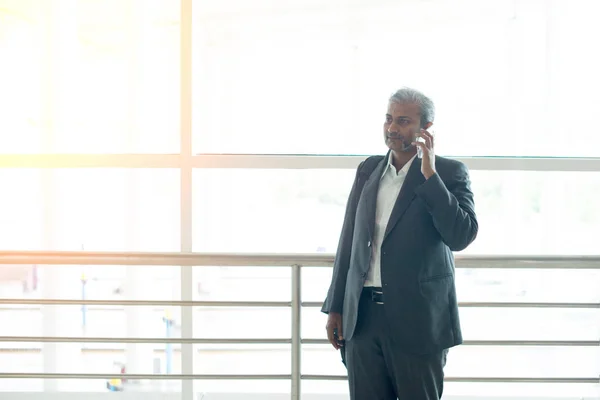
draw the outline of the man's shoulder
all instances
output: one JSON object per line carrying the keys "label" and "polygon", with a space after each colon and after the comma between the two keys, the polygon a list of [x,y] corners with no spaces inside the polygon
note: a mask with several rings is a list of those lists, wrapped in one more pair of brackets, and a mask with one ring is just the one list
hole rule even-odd
{"label": "man's shoulder", "polygon": [[363,161],[360,164],[358,168],[358,173],[361,174],[371,174],[372,171],[378,166],[381,161],[385,159],[386,156],[380,155],[374,155],[368,157]]}

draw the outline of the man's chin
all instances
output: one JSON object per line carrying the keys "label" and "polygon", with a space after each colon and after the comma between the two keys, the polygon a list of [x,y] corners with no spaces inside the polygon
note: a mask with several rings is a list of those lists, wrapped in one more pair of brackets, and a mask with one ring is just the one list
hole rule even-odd
{"label": "man's chin", "polygon": [[405,145],[407,144],[399,144],[391,143],[387,143],[389,149],[399,153],[408,153],[415,152],[417,147],[411,144]]}

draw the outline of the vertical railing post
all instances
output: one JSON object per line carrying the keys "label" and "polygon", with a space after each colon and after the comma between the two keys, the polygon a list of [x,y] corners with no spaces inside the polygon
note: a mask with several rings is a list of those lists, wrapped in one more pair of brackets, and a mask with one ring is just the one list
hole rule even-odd
{"label": "vertical railing post", "polygon": [[296,264],[292,266],[292,339],[291,358],[292,362],[291,371],[291,396],[292,400],[301,400],[301,266]]}
{"label": "vertical railing post", "polygon": [[[180,249],[182,253],[191,253],[193,248],[192,239],[192,167],[190,162],[192,153],[192,0],[180,0],[180,129],[180,193],[181,208],[180,213],[181,245]],[[180,299],[184,301],[193,301],[193,268],[189,266],[182,266],[180,270]],[[190,375],[194,373],[195,350],[193,344],[184,342],[181,346],[181,371],[183,375]],[[181,307],[181,336],[184,340],[193,338],[194,332],[194,307]],[[181,400],[194,400],[194,380],[182,380]]]}

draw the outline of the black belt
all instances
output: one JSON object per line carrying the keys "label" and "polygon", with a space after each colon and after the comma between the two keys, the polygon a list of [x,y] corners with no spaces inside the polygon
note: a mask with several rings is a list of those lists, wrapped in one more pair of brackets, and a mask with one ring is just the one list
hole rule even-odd
{"label": "black belt", "polygon": [[378,304],[384,304],[383,296],[383,292],[382,288],[378,287],[364,287],[363,290],[362,294],[369,299],[374,302]]}

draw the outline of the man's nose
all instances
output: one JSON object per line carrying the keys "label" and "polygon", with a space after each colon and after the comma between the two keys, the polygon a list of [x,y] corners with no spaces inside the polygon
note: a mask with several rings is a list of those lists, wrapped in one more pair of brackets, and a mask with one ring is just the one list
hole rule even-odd
{"label": "man's nose", "polygon": [[398,132],[397,126],[393,123],[388,127],[388,133],[392,134],[397,134]]}

